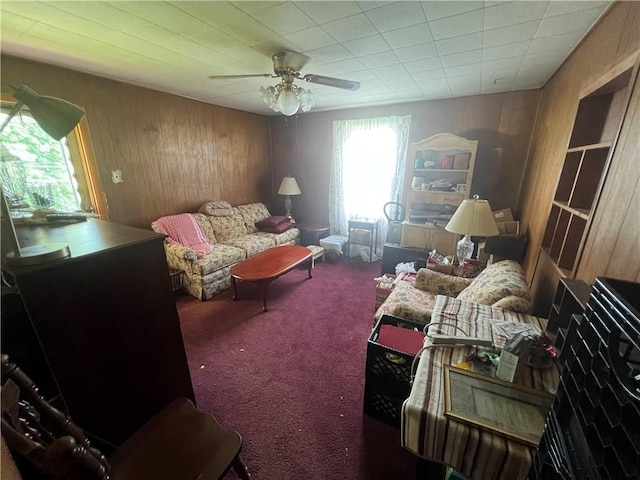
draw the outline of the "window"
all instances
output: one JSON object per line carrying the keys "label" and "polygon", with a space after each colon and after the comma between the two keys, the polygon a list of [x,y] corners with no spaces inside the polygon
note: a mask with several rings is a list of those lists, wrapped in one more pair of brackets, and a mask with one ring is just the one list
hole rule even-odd
{"label": "window", "polygon": [[[102,219],[107,219],[106,205],[99,182],[88,136],[88,128],[85,118],[67,138],[57,141],[44,132],[30,115],[27,108],[23,107],[20,111],[8,124],[2,132],[0,147],[0,180],[10,208],[15,211],[30,212],[38,208],[49,208],[54,210],[71,212],[75,211],[96,212]],[[15,101],[7,101],[3,96],[0,124],[6,120]]]}
{"label": "window", "polygon": [[383,245],[389,227],[383,216],[383,208],[385,203],[398,200],[402,188],[410,116],[392,116],[380,118],[334,121],[334,154],[330,184],[330,227],[333,234],[348,235],[347,223],[349,219],[357,218],[380,219],[378,231],[378,245]]}
{"label": "window", "polygon": [[352,130],[343,149],[343,173],[344,207],[347,218],[359,217],[370,218],[380,217],[384,204],[393,198],[393,183],[391,179],[395,176],[396,166],[397,138],[392,128],[388,126],[383,126],[373,129],[359,128]]}

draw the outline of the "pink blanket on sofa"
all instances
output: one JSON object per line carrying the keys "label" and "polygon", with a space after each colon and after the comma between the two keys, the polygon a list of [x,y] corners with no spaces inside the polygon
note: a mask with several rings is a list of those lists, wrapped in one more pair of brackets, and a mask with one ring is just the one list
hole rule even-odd
{"label": "pink blanket on sofa", "polygon": [[167,241],[170,243],[182,245],[190,248],[194,250],[199,257],[211,252],[212,248],[199,225],[192,215],[187,213],[161,217],[155,223],[158,230],[162,233],[168,236]]}

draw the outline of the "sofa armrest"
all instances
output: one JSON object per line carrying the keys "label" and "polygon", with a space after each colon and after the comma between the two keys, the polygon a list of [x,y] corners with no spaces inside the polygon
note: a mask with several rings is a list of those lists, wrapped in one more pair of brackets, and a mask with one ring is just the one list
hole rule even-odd
{"label": "sofa armrest", "polygon": [[470,285],[473,279],[469,278],[458,277],[453,275],[449,275],[425,268],[420,268],[416,276],[415,287],[421,290],[437,295],[443,295],[451,297],[455,297],[463,290]]}
{"label": "sofa armrest", "polygon": [[500,308],[512,311],[519,313],[529,314],[531,310],[532,306],[531,302],[525,298],[518,296],[514,295],[510,295],[501,299],[492,305],[494,307]]}
{"label": "sofa armrest", "polygon": [[191,272],[193,264],[197,261],[197,253],[192,249],[181,245],[165,243],[164,246],[168,266],[173,269],[179,270],[183,270],[186,272]]}

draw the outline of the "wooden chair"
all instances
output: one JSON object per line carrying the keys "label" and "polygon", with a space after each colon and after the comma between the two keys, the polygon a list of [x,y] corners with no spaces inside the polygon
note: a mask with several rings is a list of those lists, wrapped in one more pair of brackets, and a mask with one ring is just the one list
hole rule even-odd
{"label": "wooden chair", "polygon": [[5,383],[1,386],[2,434],[12,452],[23,456],[54,479],[153,480],[222,479],[232,466],[240,479],[249,480],[250,476],[239,455],[243,441],[239,434],[218,424],[212,416],[197,410],[191,401],[185,398],[177,399],[147,422],[107,459],[100,451],[93,447],[81,429],[72,422],[70,418],[44,400],[32,380],[3,354],[1,360],[2,379]]}

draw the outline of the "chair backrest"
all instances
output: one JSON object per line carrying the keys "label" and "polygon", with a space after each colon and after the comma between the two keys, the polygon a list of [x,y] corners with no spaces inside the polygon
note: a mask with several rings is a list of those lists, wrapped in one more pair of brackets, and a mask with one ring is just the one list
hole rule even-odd
{"label": "chair backrest", "polygon": [[69,417],[51,405],[39,394],[37,386],[33,382],[18,366],[10,361],[7,355],[2,354],[1,361],[2,384],[0,388],[2,417],[1,422],[3,436],[10,450],[14,453],[24,457],[45,473],[58,479],[89,479],[108,480],[110,468],[105,456],[91,445],[81,429],[73,423]]}

